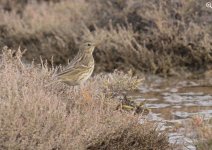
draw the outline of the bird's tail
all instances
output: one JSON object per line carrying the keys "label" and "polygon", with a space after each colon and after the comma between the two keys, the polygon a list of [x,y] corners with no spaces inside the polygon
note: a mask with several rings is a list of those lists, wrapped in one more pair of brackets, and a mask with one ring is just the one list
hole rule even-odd
{"label": "bird's tail", "polygon": [[47,87],[55,83],[57,83],[62,82],[60,80],[57,80],[53,81],[43,86],[46,87]]}

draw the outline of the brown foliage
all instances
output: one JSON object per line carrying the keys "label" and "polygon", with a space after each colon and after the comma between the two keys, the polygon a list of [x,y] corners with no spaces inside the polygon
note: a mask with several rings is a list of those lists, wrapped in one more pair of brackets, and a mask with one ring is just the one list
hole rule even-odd
{"label": "brown foliage", "polygon": [[[43,62],[39,65],[30,64],[26,65],[20,60],[23,53],[19,50],[15,52],[9,49],[4,48],[0,64],[0,76],[1,80],[0,85],[0,149],[85,149],[91,146],[96,148],[105,139],[105,141],[113,141],[114,137],[118,140],[114,144],[115,147],[121,147],[124,141],[131,141],[128,146],[134,149],[138,146],[148,147],[150,143],[153,148],[160,146],[162,150],[168,146],[168,142],[166,137],[161,135],[151,127],[137,124],[138,118],[130,113],[121,112],[116,110],[118,102],[113,96],[111,89],[109,89],[110,85],[118,85],[114,87],[115,92],[122,90],[133,89],[139,84],[136,78],[123,74],[120,76],[116,73],[109,75],[98,75],[88,81],[86,84],[79,87],[70,87],[61,83],[54,83],[49,85],[54,79],[52,76],[56,71],[55,67],[50,69]],[[117,82],[117,77],[124,82],[127,78],[126,83]],[[113,146],[112,142],[108,142],[108,147]],[[132,141],[139,144],[132,145]],[[140,141],[142,137],[145,142]],[[105,134],[110,135],[105,138]],[[123,84],[121,86],[116,84]],[[125,149],[127,146],[125,143]]]}
{"label": "brown foliage", "polygon": [[171,75],[179,71],[203,71],[211,69],[212,59],[211,48],[212,40],[211,42],[212,31],[210,25],[212,21],[210,8],[205,8],[205,2],[192,0],[186,1],[182,0],[174,1],[166,0],[162,1],[152,0],[149,1],[143,0],[138,1],[134,0],[121,0],[117,1],[113,0],[61,0],[31,1],[18,0],[16,1],[1,1],[1,7],[5,10],[0,13],[1,20],[0,27],[0,47],[5,45],[15,48],[20,45],[21,47],[29,49],[25,55],[25,59],[30,61],[34,59],[38,62],[41,56],[50,62],[53,55],[55,64],[65,64],[68,59],[72,59],[77,51],[79,42],[84,38],[90,37],[101,41],[94,54],[97,62],[95,72],[101,72],[103,71],[110,72],[116,69],[127,71],[131,69],[135,72],[148,72],[166,75]]}

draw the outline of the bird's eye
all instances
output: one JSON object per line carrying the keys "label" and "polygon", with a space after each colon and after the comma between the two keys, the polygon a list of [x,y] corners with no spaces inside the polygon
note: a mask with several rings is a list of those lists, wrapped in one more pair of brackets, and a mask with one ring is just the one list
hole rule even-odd
{"label": "bird's eye", "polygon": [[89,43],[86,45],[91,46],[91,44]]}

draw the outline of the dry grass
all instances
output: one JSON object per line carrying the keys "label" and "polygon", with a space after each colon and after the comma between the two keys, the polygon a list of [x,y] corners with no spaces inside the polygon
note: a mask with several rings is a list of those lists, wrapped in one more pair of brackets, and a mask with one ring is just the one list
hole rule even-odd
{"label": "dry grass", "polygon": [[152,0],[148,1],[144,0],[121,0],[117,1],[113,0],[62,0],[30,1],[26,2],[21,0],[11,1],[2,0],[0,3],[4,11],[0,12],[1,23],[0,24],[0,47],[7,45],[14,48],[19,46],[29,49],[24,56],[25,59],[30,61],[34,59],[39,62],[41,56],[45,58],[50,62],[53,55],[55,64],[63,64],[77,53],[79,41],[86,36],[103,41],[97,48],[94,54],[97,63],[95,72],[100,72],[105,71],[110,72],[116,69],[127,71],[132,70],[135,72],[148,72],[165,75],[173,75],[183,71],[202,72],[211,69],[212,59],[211,48],[212,42],[211,17],[211,13],[210,9],[205,7],[205,1],[199,1],[191,0],[187,1],[181,0],[172,1],[168,0],[162,1]]}
{"label": "dry grass", "polygon": [[196,145],[197,149],[202,150],[207,150],[212,149],[212,121],[211,119],[207,120],[204,120],[204,118],[200,116],[197,116],[192,118],[192,124],[191,124],[193,132],[192,130],[193,133],[194,131],[197,135],[197,140]]}
{"label": "dry grass", "polygon": [[[95,150],[99,149],[104,150],[120,150],[118,149],[125,150],[142,150],[147,150],[151,149],[158,150],[167,149],[171,148],[167,145],[167,141],[163,141],[166,135],[164,134],[160,134],[153,128],[151,126],[147,127],[148,126],[134,125],[130,126],[126,125],[128,126],[120,127],[113,132],[108,133],[108,132],[101,134],[90,142],[88,145],[87,149],[91,150]],[[144,143],[148,143],[149,144],[144,144]]]}
{"label": "dry grass", "polygon": [[[125,74],[118,76],[118,73],[107,75],[98,75],[89,80],[86,84],[74,89],[61,83],[57,83],[46,86],[52,80],[52,76],[56,70],[55,68],[48,69],[45,63],[38,65],[25,65],[21,60],[22,51],[18,50],[15,54],[11,49],[4,48],[0,64],[0,79],[1,77],[0,87],[0,149],[78,149],[103,149],[107,148],[114,149],[118,148],[121,149],[169,149],[168,141],[166,136],[157,132],[154,127],[147,125],[139,125],[137,116],[132,115],[131,113],[117,111],[116,108],[118,102],[113,98],[111,94],[106,94],[111,92],[110,85],[116,85],[113,90],[118,91],[133,89],[139,84],[138,79]],[[119,78],[123,83],[116,82]],[[124,79],[128,79],[125,83]],[[123,84],[121,86],[116,84]]]}

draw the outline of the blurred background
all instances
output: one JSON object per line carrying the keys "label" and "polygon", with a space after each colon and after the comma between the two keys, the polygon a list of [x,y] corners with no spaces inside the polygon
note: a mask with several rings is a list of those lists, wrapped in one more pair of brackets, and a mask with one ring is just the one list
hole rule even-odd
{"label": "blurred background", "polygon": [[65,65],[68,59],[72,59],[78,51],[78,46],[81,40],[88,37],[101,41],[94,53],[95,61],[96,62],[95,73],[104,72],[112,72],[117,69],[126,72],[130,70],[135,74],[140,73],[144,73],[157,74],[163,76],[178,76],[190,74],[200,74],[211,76],[212,62],[212,8],[206,7],[206,1],[202,0],[127,0],[0,0],[0,48],[6,45],[10,48],[16,49],[20,46],[23,49],[28,49],[24,56],[25,61],[30,61],[40,62],[40,55],[43,59],[47,59],[50,64],[53,56],[54,65]]}

